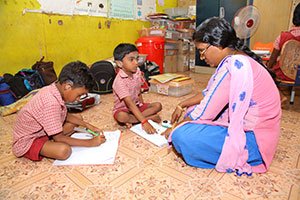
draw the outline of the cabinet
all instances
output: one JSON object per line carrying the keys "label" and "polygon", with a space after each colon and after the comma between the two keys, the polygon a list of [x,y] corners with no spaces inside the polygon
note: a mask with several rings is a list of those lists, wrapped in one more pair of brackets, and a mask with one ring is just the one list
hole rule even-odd
{"label": "cabinet", "polygon": [[[241,8],[247,5],[248,5],[252,4],[253,0],[223,0],[197,0],[196,5],[196,27],[202,23],[206,19],[214,16],[218,16],[224,18],[231,23],[233,19],[236,12]],[[198,51],[196,51],[195,59],[196,61],[196,65],[201,66],[208,66],[205,62],[200,60]]]}

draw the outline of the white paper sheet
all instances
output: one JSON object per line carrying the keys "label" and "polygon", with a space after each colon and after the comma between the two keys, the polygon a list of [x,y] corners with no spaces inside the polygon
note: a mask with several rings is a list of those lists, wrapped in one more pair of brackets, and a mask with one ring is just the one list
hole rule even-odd
{"label": "white paper sheet", "polygon": [[[113,164],[114,162],[118,147],[119,143],[119,140],[121,133],[118,129],[117,131],[109,132],[104,132],[105,138],[106,138],[106,142],[97,147],[72,147],[72,152],[71,156],[67,159],[65,160],[55,160],[52,165],[86,165],[109,164]],[[71,137],[82,139],[89,139],[93,136],[92,135],[87,133],[74,133]]]}
{"label": "white paper sheet", "polygon": [[143,129],[141,124],[134,125],[130,130],[135,133],[147,140],[160,147],[162,147],[168,145],[168,143],[167,139],[163,136],[161,135],[167,128],[162,127],[162,126],[157,123],[152,121],[153,120],[149,120],[149,123],[156,129],[157,133],[153,134],[149,134],[145,131]]}

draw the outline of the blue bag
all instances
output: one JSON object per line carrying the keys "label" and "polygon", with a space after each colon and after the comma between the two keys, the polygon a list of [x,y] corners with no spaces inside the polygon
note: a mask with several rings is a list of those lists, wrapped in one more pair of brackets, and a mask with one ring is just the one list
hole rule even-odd
{"label": "blue bag", "polygon": [[0,77],[0,105],[3,106],[9,105],[15,102],[15,96],[14,98],[13,94],[10,89],[9,85],[4,81],[3,77]]}

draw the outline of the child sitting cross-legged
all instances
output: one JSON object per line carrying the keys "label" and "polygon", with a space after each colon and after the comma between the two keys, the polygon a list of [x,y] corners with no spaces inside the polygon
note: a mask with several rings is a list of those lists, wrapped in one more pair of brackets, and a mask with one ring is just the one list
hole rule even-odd
{"label": "child sitting cross-legged", "polygon": [[105,142],[105,137],[100,134],[92,139],[85,140],[77,139],[70,137],[74,132],[74,127],[81,126],[87,128],[95,132],[102,132],[101,130],[87,122],[83,121],[82,117],[68,113],[65,104],[79,100],[81,96],[87,93],[93,87],[93,78],[86,64],[79,61],[75,62],[72,62],[63,67],[57,82],[55,82],[48,86],[42,88],[18,113],[13,133],[13,152],[18,158],[23,156],[34,161],[38,161],[45,157],[62,160],[67,159],[71,154],[71,146],[86,146],[84,147],[98,146]]}
{"label": "child sitting cross-legged", "polygon": [[144,103],[141,92],[141,86],[143,83],[143,77],[140,70],[138,66],[138,49],[132,44],[125,43],[121,43],[115,48],[113,53],[115,62],[120,69],[115,79],[113,84],[114,104],[113,115],[116,121],[122,124],[126,124],[129,128],[132,124],[141,122],[143,128],[147,133],[152,134],[156,132],[152,125],[147,121],[150,119],[159,123],[161,119],[157,114],[162,109],[162,105],[158,102],[150,103]]}

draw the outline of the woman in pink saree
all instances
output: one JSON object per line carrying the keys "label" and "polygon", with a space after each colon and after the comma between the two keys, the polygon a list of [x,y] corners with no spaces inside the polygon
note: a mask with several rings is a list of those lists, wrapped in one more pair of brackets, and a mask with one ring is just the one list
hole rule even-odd
{"label": "woman in pink saree", "polygon": [[[196,47],[200,53],[200,58],[205,60],[212,67],[217,67],[206,88],[200,93],[179,103],[173,113],[171,122],[177,126],[172,129],[168,129],[165,134],[177,152],[181,154],[186,163],[192,166],[202,168],[215,168],[220,172],[235,172],[239,175],[247,174],[249,177],[253,172],[262,173],[267,171],[271,163],[276,150],[280,131],[281,106],[279,92],[271,76],[262,63],[261,59],[252,52],[248,48],[243,41],[237,38],[235,31],[225,19],[214,17],[203,22],[197,29],[193,37]],[[184,119],[178,123],[177,122],[185,108],[187,109]]]}

